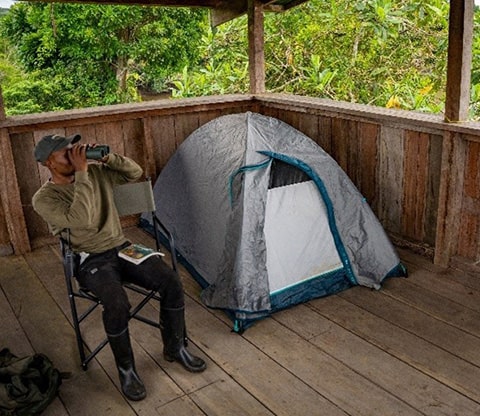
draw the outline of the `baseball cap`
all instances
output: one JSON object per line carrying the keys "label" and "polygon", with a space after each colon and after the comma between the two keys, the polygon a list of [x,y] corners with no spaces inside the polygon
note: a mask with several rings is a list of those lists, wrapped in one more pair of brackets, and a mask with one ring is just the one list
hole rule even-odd
{"label": "baseball cap", "polygon": [[45,136],[39,141],[35,148],[34,153],[35,159],[39,162],[44,162],[47,160],[51,153],[62,149],[66,147],[71,144],[78,142],[82,137],[78,134],[65,137],[60,135],[55,134]]}

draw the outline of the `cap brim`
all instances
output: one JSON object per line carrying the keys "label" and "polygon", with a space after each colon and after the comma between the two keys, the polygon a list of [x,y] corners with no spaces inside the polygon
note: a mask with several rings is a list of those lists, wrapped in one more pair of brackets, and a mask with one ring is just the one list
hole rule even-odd
{"label": "cap brim", "polygon": [[66,139],[70,142],[68,143],[74,144],[81,140],[81,135],[77,134],[69,136],[66,137]]}

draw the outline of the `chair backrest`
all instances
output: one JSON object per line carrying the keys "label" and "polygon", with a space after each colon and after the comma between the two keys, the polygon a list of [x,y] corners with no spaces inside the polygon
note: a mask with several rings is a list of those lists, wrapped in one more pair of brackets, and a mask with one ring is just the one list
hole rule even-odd
{"label": "chair backrest", "polygon": [[145,181],[130,183],[119,185],[114,188],[114,198],[117,209],[120,216],[130,215],[147,212],[151,212],[155,211],[155,205],[153,192],[150,179]]}

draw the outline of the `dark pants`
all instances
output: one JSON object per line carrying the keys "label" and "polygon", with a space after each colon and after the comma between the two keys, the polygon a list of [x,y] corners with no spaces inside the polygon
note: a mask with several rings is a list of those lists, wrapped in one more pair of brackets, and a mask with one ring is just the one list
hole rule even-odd
{"label": "dark pants", "polygon": [[103,321],[107,335],[116,335],[121,333],[128,327],[129,313],[131,306],[121,282],[133,283],[149,290],[153,289],[158,292],[161,302],[162,308],[184,308],[184,296],[182,284],[177,274],[163,261],[161,256],[152,256],[140,264],[136,265],[118,257],[118,250],[124,246],[120,246],[102,253],[90,255],[78,268],[77,278],[81,287],[90,291],[99,298],[103,306]]}

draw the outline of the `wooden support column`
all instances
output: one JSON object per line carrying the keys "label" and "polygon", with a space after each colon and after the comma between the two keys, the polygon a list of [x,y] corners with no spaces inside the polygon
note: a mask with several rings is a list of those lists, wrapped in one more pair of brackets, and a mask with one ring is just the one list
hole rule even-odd
{"label": "wooden support column", "polygon": [[473,22],[474,8],[474,0],[450,0],[449,33],[449,39],[447,69],[446,103],[445,106],[445,121],[450,122],[455,122],[468,120],[468,111],[470,95],[472,52]]}
{"label": "wooden support column", "polygon": [[23,254],[31,250],[21,199],[10,138],[7,128],[0,128],[0,153],[2,162],[0,164],[0,183],[1,201],[9,234],[10,240],[15,254]]}
{"label": "wooden support column", "polygon": [[249,54],[250,93],[254,94],[265,93],[265,69],[264,46],[264,27],[263,4],[258,0],[248,0],[248,32]]}
{"label": "wooden support column", "polygon": [[6,115],[4,105],[3,99],[3,95],[2,90],[0,85],[0,121],[2,121],[6,119]]}
{"label": "wooden support column", "polygon": [[464,182],[466,158],[466,143],[459,135],[459,133],[450,132],[446,132],[443,139],[443,143],[441,167],[441,176],[439,202],[437,221],[437,231],[435,245],[434,263],[443,267],[448,267],[450,260],[456,249],[456,244],[459,237],[459,227],[460,215],[464,186]]}
{"label": "wooden support column", "polygon": [[[445,122],[458,122],[468,120],[471,77],[474,0],[450,0],[449,33],[445,118]],[[456,244],[459,236],[458,224],[463,194],[464,176],[464,170],[466,159],[466,143],[458,133],[446,132],[443,139],[442,161],[441,168],[439,204],[437,222],[434,263],[443,267],[447,267],[456,249]]]}

